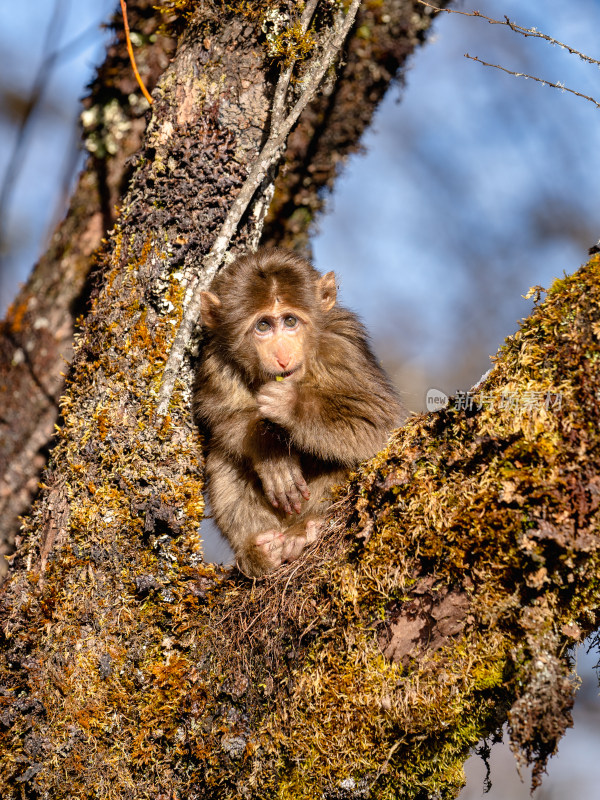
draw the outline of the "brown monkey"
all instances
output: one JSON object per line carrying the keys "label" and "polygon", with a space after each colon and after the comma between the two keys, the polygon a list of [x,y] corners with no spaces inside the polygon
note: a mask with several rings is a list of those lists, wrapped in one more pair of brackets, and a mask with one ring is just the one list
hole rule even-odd
{"label": "brown monkey", "polygon": [[353,468],[382,448],[392,427],[401,421],[401,407],[388,379],[371,353],[363,327],[354,314],[337,305],[334,272],[322,276],[305,260],[286,250],[270,248],[237,259],[214,279],[210,291],[202,294],[201,312],[208,339],[194,389],[195,413],[209,440],[206,467],[210,500],[216,523],[232,545],[241,572],[257,577],[297,557],[306,543],[316,538],[329,490]]}

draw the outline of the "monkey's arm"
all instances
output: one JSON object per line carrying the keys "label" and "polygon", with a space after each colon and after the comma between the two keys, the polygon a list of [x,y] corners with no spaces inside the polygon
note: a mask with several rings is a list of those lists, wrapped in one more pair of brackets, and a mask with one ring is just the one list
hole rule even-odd
{"label": "monkey's arm", "polygon": [[194,413],[196,418],[209,433],[212,443],[231,458],[242,459],[251,455],[256,428],[260,419],[254,397],[238,378],[230,367],[212,354],[207,354],[196,381],[194,389]]}
{"label": "monkey's arm", "polygon": [[329,365],[329,370],[317,380],[296,383],[292,381],[272,382],[263,387],[257,398],[260,414],[284,427],[294,445],[302,452],[306,452],[325,460],[336,461],[350,468],[372,456],[383,447],[392,428],[399,424],[402,416],[401,407],[386,378],[377,366],[366,362],[357,370],[356,359],[352,373],[344,367],[336,369],[336,365]]}
{"label": "monkey's arm", "polygon": [[194,395],[194,408],[196,416],[210,433],[210,449],[217,448],[228,457],[240,462],[246,461],[251,464],[261,481],[265,495],[272,505],[290,514],[292,509],[300,512],[302,496],[308,500],[308,489],[300,468],[299,456],[290,445],[289,438],[283,429],[278,430],[260,416],[255,397],[239,379],[232,368],[209,353],[197,380]]}

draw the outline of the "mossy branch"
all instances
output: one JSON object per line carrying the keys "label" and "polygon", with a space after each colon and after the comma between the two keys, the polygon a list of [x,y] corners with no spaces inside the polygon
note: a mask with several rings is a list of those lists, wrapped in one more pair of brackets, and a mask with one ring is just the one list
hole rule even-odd
{"label": "mossy branch", "polygon": [[[567,726],[575,688],[567,650],[596,628],[600,611],[600,260],[598,256],[572,277],[557,282],[518,332],[507,341],[474,402],[413,418],[338,496],[325,536],[298,561],[258,584],[177,558],[176,538],[168,542],[168,574],[152,561],[129,522],[127,537],[86,557],[84,541],[51,561],[43,588],[31,573],[29,594],[3,597],[6,656],[0,667],[4,696],[0,790],[9,798],[18,798],[14,776],[36,781],[37,792],[59,799],[90,794],[122,800],[134,784],[139,798],[167,794],[218,800],[336,797],[416,800],[425,796],[456,797],[464,781],[462,765],[478,741],[497,732],[506,720],[519,758],[534,763],[535,783]],[[33,742],[44,742],[39,763],[13,759]],[[119,589],[115,592],[101,559],[115,559]],[[94,590],[103,626],[92,629]],[[161,501],[152,512],[170,520]],[[53,632],[38,643],[40,629]]]}

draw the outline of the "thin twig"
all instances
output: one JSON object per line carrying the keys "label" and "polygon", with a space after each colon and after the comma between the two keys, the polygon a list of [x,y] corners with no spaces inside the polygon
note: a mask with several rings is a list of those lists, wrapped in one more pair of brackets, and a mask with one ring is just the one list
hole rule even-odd
{"label": "thin twig", "polygon": [[542,39],[567,50],[571,54],[576,55],[586,62],[598,65],[600,65],[600,61],[589,56],[550,36],[539,31],[535,28],[528,28],[519,25],[511,20],[505,15],[504,20],[500,20],[493,18],[487,16],[478,11],[467,12],[449,8],[439,8],[423,0],[418,0],[419,3],[438,12],[442,12],[480,18],[493,25],[504,25],[510,28],[514,32],[519,34],[527,38],[532,37]]}
{"label": "thin twig", "polygon": [[[284,119],[287,106],[289,84],[297,59],[293,58],[280,75],[274,93],[271,111],[269,132],[271,136],[278,131]],[[274,183],[267,173],[259,190],[260,195],[256,202],[253,210],[254,224],[254,231],[248,240],[248,246],[250,250],[256,249],[260,240],[265,217],[273,197],[275,188]],[[306,4],[300,20],[300,27],[302,35],[306,33],[318,4],[319,0],[310,0]],[[279,160],[280,150],[274,160]]]}
{"label": "thin twig", "polygon": [[133,51],[130,35],[127,13],[127,9],[125,0],[120,0],[123,18],[127,49],[134,74],[144,96],[150,105],[154,102],[146,87],[138,71]]}
{"label": "thin twig", "polygon": [[576,91],[565,86],[561,82],[556,83],[530,75],[525,73],[513,71],[499,65],[486,62],[477,57],[466,53],[465,57],[471,60],[476,61],[486,66],[495,68],[513,76],[529,79],[572,94],[576,96],[587,100],[591,102],[598,108],[600,108],[600,103],[593,98]]}
{"label": "thin twig", "polygon": [[186,348],[189,344],[196,321],[199,317],[201,291],[207,288],[218,270],[232,238],[242,217],[261,183],[277,159],[279,151],[303,110],[315,94],[324,77],[336,58],[355,20],[361,0],[352,0],[345,16],[340,15],[318,61],[306,76],[302,93],[286,117],[279,125],[272,126],[269,136],[230,209],[210,252],[205,257],[203,274],[196,282],[192,295],[184,311],[181,323],[170,351],[158,396],[156,415],[158,422],[166,415],[177,376],[180,370]]}
{"label": "thin twig", "polygon": [[[532,37],[542,39],[567,50],[571,54],[576,55],[583,60],[592,64],[600,65],[600,61],[585,54],[534,28],[527,28],[519,25],[505,16],[503,21],[485,15],[476,10],[470,12],[447,8],[439,8],[424,0],[417,0],[420,4],[438,12],[442,11],[447,13],[484,19],[490,24],[507,26],[514,32],[527,38]],[[556,88],[592,102],[596,107],[600,108],[600,103],[593,98],[577,91],[564,86],[561,82],[554,82],[525,73],[513,71],[497,64],[488,63],[477,57],[465,53],[465,57],[489,67],[495,68],[513,76],[532,80],[551,87]]]}

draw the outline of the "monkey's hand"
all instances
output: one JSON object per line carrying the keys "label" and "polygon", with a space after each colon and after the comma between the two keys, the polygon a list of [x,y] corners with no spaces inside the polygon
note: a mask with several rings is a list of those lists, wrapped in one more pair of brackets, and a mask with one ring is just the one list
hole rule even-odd
{"label": "monkey's hand", "polygon": [[301,471],[298,456],[287,453],[274,455],[256,461],[254,467],[262,483],[263,489],[268,500],[274,507],[283,509],[287,514],[291,514],[293,509],[296,513],[300,513],[302,498],[309,499],[310,493]]}
{"label": "monkey's hand", "polygon": [[263,418],[280,425],[285,428],[293,423],[295,409],[297,398],[297,389],[295,383],[291,378],[278,381],[274,380],[263,385],[256,396],[259,414]]}

